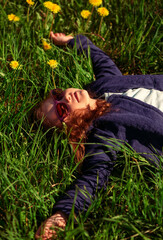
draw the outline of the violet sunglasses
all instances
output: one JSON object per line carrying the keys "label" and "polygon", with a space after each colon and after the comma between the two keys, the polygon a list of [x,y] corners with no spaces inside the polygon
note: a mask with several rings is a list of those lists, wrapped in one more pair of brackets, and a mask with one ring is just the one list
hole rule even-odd
{"label": "violet sunglasses", "polygon": [[57,89],[54,89],[50,91],[50,95],[51,95],[54,101],[55,111],[57,116],[62,123],[64,119],[65,118],[70,114],[68,105],[66,103],[62,102],[60,102],[62,99],[64,95],[63,90],[59,88],[55,88]]}

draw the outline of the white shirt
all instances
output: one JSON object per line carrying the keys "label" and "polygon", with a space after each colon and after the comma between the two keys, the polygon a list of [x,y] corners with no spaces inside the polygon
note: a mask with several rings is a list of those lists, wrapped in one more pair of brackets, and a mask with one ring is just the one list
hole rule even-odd
{"label": "white shirt", "polygon": [[104,93],[105,100],[108,100],[109,97],[114,94],[119,95],[121,95],[135,98],[136,99],[140,100],[157,108],[161,111],[163,112],[163,91],[161,91],[153,89],[138,88],[136,89],[130,89],[125,92],[121,93],[111,93],[113,92],[108,93]]}

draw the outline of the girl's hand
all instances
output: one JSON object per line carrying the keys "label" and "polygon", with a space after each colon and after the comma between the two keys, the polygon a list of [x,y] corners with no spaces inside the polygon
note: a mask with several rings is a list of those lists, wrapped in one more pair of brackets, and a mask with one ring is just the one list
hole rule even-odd
{"label": "girl's hand", "polygon": [[65,45],[67,44],[69,40],[73,39],[73,36],[69,35],[66,36],[64,33],[53,33],[51,30],[50,35],[50,37],[53,41],[55,45],[60,45],[58,46]]}
{"label": "girl's hand", "polygon": [[35,238],[38,239],[45,240],[58,237],[57,236],[57,231],[60,227],[60,229],[64,229],[66,225],[67,220],[67,216],[63,213],[64,212],[58,211],[44,222],[38,229],[35,235]]}

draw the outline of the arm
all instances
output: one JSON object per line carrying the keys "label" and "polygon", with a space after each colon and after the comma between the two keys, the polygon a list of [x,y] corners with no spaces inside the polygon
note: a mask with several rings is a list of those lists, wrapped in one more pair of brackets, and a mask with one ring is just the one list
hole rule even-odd
{"label": "arm", "polygon": [[110,151],[106,155],[105,150],[108,152],[108,148],[106,148],[103,143],[101,149],[101,143],[99,144],[93,144],[87,145],[87,151],[88,153],[92,152],[96,152],[96,154],[89,155],[84,162],[83,168],[84,170],[82,176],[72,185],[70,190],[66,192],[64,196],[53,208],[54,215],[47,219],[38,229],[35,235],[35,239],[42,239],[46,240],[52,237],[57,239],[57,231],[60,227],[60,229],[64,229],[66,225],[67,218],[71,211],[74,204],[74,209],[76,216],[81,212],[85,211],[86,212],[96,194],[97,191],[103,188],[108,181],[108,179],[113,168],[114,163],[110,160],[114,158],[113,157]]}
{"label": "arm", "polygon": [[[91,57],[96,78],[97,81],[89,85],[89,89],[97,94],[97,96],[101,96],[105,92],[123,92],[129,90],[127,89],[143,87],[148,89],[152,89],[163,90],[163,75],[133,75],[123,76],[112,60],[103,51],[98,48],[86,37],[81,35],[77,35],[75,40],[71,35],[66,36],[65,34],[61,33],[55,33],[51,32],[51,37],[53,41],[56,45],[65,45],[67,44],[73,47],[76,41],[76,46],[78,50],[78,54],[84,52],[88,55],[88,49],[90,46]],[[109,85],[108,83],[109,80]]]}
{"label": "arm", "polygon": [[95,74],[96,79],[103,77],[106,77],[111,75],[115,75],[120,76],[122,75],[120,71],[113,61],[112,61],[110,57],[99,48],[94,45],[88,38],[82,35],[77,35],[75,39],[71,39],[68,44],[72,47],[73,47],[75,43],[79,54],[83,52],[85,52],[87,57],[88,57],[88,50],[90,47],[90,54],[92,62],[94,74]]}
{"label": "arm", "polygon": [[[115,152],[109,151],[108,146],[108,142],[107,142],[96,136],[96,138],[93,133],[90,137],[90,142],[94,144],[86,144],[86,157],[83,163],[82,168],[82,175],[74,183],[71,187],[65,194],[59,202],[54,206],[53,211],[63,211],[67,215],[69,215],[71,211],[74,205],[74,211],[77,216],[80,212],[86,212],[98,191],[105,187],[108,181],[110,175],[113,169],[115,157]],[[113,137],[115,136],[110,136]]]}
{"label": "arm", "polygon": [[[63,198],[54,206],[53,211],[61,211],[67,215],[71,214],[70,213],[74,205],[74,211],[77,216],[80,212],[86,212],[94,199],[95,196],[98,190],[99,191],[107,184],[108,180],[109,177],[113,168],[113,164],[109,158],[104,154],[100,153],[95,154],[99,154],[99,156],[93,159],[89,160],[87,158],[87,164],[90,165],[95,164],[91,168],[84,172],[82,176],[78,179],[75,182],[71,187],[72,188],[68,191],[67,191]],[[108,159],[108,163],[107,161],[106,159]],[[93,155],[92,157],[89,158],[93,158]]]}
{"label": "arm", "polygon": [[122,75],[120,71],[113,61],[111,60],[109,56],[102,51],[102,50],[97,47],[86,37],[82,35],[78,35],[74,38],[71,36],[70,35],[66,36],[65,34],[59,33],[53,34],[55,33],[51,32],[51,37],[55,44],[58,45],[63,45],[67,44],[72,47],[76,46],[78,53],[78,54],[83,53],[85,53],[88,58],[88,52],[90,48],[90,53],[93,66],[93,69],[96,79],[103,77],[106,77],[111,75],[115,75],[120,76]]}

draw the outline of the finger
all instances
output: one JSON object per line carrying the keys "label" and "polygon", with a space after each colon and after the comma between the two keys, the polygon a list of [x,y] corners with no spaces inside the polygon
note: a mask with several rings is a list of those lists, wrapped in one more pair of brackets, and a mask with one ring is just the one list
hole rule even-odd
{"label": "finger", "polygon": [[43,232],[45,233],[41,236],[41,239],[46,240],[47,239],[56,238],[57,236],[56,231],[51,229],[47,229]]}
{"label": "finger", "polygon": [[50,36],[55,37],[62,37],[67,36],[63,33],[54,33],[52,30],[50,33]]}
{"label": "finger", "polygon": [[51,38],[55,37],[55,35],[51,30],[50,35]]}
{"label": "finger", "polygon": [[59,42],[59,37],[58,33],[55,33],[51,32],[50,35],[51,40],[55,43],[58,44]]}

